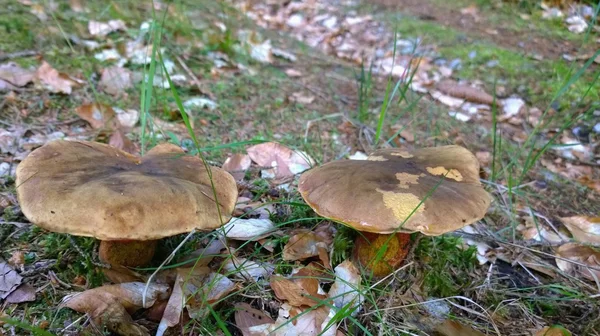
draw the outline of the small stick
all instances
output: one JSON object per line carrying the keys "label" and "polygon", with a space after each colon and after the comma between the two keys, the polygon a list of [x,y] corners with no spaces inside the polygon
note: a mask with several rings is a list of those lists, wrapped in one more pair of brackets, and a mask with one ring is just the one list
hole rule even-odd
{"label": "small stick", "polygon": [[26,51],[21,51],[12,53],[4,54],[0,54],[0,61],[4,61],[10,59],[16,58],[25,57],[35,56],[39,54],[37,51],[31,50],[24,50]]}
{"label": "small stick", "polygon": [[214,94],[213,94],[205,88],[204,88],[202,84],[185,63],[181,57],[180,56],[176,56],[177,61],[179,62],[181,66],[195,84],[200,92],[201,93],[207,96],[212,99],[214,99]]}

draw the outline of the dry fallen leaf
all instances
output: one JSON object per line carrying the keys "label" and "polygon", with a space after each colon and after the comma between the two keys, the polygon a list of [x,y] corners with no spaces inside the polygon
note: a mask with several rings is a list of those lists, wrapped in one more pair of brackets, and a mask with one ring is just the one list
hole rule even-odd
{"label": "dry fallen leaf", "polygon": [[277,319],[274,323],[267,323],[251,326],[246,328],[247,332],[243,335],[254,336],[310,336],[314,335],[325,336],[335,336],[337,327],[335,323],[329,324],[335,313],[327,306],[322,306],[307,308],[303,308],[293,307],[285,303],[280,307]]}
{"label": "dry fallen leaf", "polygon": [[276,322],[264,312],[254,308],[246,303],[238,303],[234,305],[235,312],[236,311],[234,316],[236,325],[241,331],[243,336],[253,336],[257,334],[250,332],[250,328],[256,326],[266,324],[272,324]]}
{"label": "dry fallen leaf", "polygon": [[118,120],[121,126],[125,127],[130,128],[134,127],[137,123],[139,121],[140,115],[139,111],[138,111],[134,109],[121,109],[113,106],[113,110],[116,114]]}
{"label": "dry fallen leaf", "polygon": [[469,86],[470,85],[460,84],[455,81],[451,80],[444,80],[437,84],[437,89],[441,92],[447,95],[457,98],[476,103],[491,105],[494,103],[494,97],[484,91],[480,89]]}
{"label": "dry fallen leaf", "polygon": [[21,283],[23,278],[6,262],[0,258],[0,299],[4,299],[18,287]]}
{"label": "dry fallen leaf", "polygon": [[348,306],[352,308],[352,314],[355,315],[360,308],[360,306],[364,300],[364,296],[359,294],[362,292],[361,285],[361,276],[356,266],[349,259],[336,266],[334,270],[336,277],[335,281],[328,293],[329,298],[332,299],[335,307],[341,309]]}
{"label": "dry fallen leaf", "polygon": [[297,260],[302,260],[316,256],[319,256],[325,267],[329,267],[329,262],[328,253],[329,245],[324,237],[314,232],[306,230],[301,230],[301,231],[292,236],[284,247],[283,250],[283,259],[292,261]]}
{"label": "dry fallen leaf", "polygon": [[0,64],[0,79],[18,87],[22,87],[33,81],[35,75],[35,71],[27,70],[22,68],[17,64],[13,62],[8,62],[10,63]]}
{"label": "dry fallen leaf", "polygon": [[318,279],[309,276],[305,276],[301,275],[295,275],[288,279],[280,276],[272,276],[271,279],[270,284],[277,298],[285,301],[291,305],[296,307],[305,306],[314,306],[327,297],[326,295],[320,293],[320,288]]}
{"label": "dry fallen leaf", "polygon": [[295,78],[303,76],[302,72],[299,71],[291,68],[287,69],[286,68],[285,72],[288,77]]}
{"label": "dry fallen leaf", "polygon": [[294,93],[288,97],[289,101],[294,103],[305,104],[303,105],[311,104],[315,99],[315,97],[311,95],[306,95],[300,92],[296,92]]}
{"label": "dry fallen leaf", "polygon": [[36,289],[28,284],[22,284],[17,288],[9,295],[6,297],[5,302],[9,304],[16,304],[26,302],[32,302],[36,300]]}
{"label": "dry fallen leaf", "polygon": [[222,168],[227,171],[238,181],[244,179],[245,173],[250,167],[251,163],[251,159],[248,155],[236,153],[231,156],[227,158],[223,164]]}
{"label": "dry fallen leaf", "polygon": [[99,83],[100,88],[105,92],[114,96],[121,95],[129,88],[133,87],[133,80],[131,71],[125,68],[117,66],[112,66],[106,68],[102,70],[101,77]]}
{"label": "dry fallen leaf", "polygon": [[119,122],[116,116],[116,114],[112,107],[103,104],[93,103],[91,104],[85,104],[78,107],[75,112],[78,116],[89,123],[92,128],[97,129],[106,128],[113,129],[117,129],[119,126]]}
{"label": "dry fallen leaf", "polygon": [[[144,288],[146,284],[142,282],[133,282],[114,285],[109,285],[66,296],[60,306],[65,306],[79,312],[88,314],[94,321],[98,325],[105,326],[111,331],[121,335],[149,335],[147,329],[133,322],[130,314],[143,307],[142,300]],[[148,287],[146,302],[146,308],[152,306],[157,299],[166,299],[168,294],[169,287],[165,285],[156,284],[152,284]]]}
{"label": "dry fallen leaf", "polygon": [[[555,259],[557,266],[563,271],[576,276],[581,276],[591,281],[598,281],[600,278],[600,252],[590,247],[573,243],[568,243],[559,247],[556,252],[556,256],[560,258]],[[582,266],[568,261],[569,260],[577,262],[587,266]]]}
{"label": "dry fallen leaf", "polygon": [[44,87],[52,92],[57,93],[71,94],[74,87],[77,87],[84,83],[84,81],[79,80],[60,72],[52,67],[51,65],[44,61],[41,66],[37,69],[36,73],[36,77]]}
{"label": "dry fallen leaf", "polygon": [[226,277],[218,273],[214,273],[209,269],[205,267],[197,267],[193,268],[181,268],[176,271],[180,274],[183,280],[183,285],[182,290],[183,296],[187,299],[186,306],[190,318],[195,319],[201,319],[205,317],[208,312],[207,306],[216,304],[224,297],[236,289],[236,285]]}
{"label": "dry fallen leaf", "polygon": [[223,264],[222,268],[225,275],[230,276],[232,275],[242,280],[251,281],[249,280],[257,281],[262,278],[266,278],[272,274],[275,268],[272,264],[264,262],[257,262],[244,258],[239,258],[232,255],[230,259],[229,257]]}
{"label": "dry fallen leaf", "polygon": [[107,35],[112,32],[120,30],[125,30],[126,26],[125,22],[121,20],[111,20],[107,22],[101,22],[90,20],[88,24],[88,28],[89,32],[92,36],[98,36],[103,37]]}
{"label": "dry fallen leaf", "polygon": [[533,240],[542,242],[544,241],[556,244],[559,243],[564,243],[569,241],[567,236],[560,232],[556,232],[548,226],[538,220],[537,223],[532,216],[526,216],[523,224],[518,226],[517,228],[521,233],[524,239],[529,240]]}
{"label": "dry fallen leaf", "polygon": [[578,216],[573,216],[571,217],[564,217],[560,218],[562,222],[572,234],[574,239],[582,243],[596,244],[600,244],[600,217]]}
{"label": "dry fallen leaf", "polygon": [[302,172],[314,165],[314,160],[304,152],[299,151],[295,151],[278,143],[268,142],[249,147],[247,150],[249,157],[260,166],[265,167],[272,167],[274,168],[261,171],[264,178],[274,178],[279,179],[293,176]]}
{"label": "dry fallen leaf", "polygon": [[252,241],[262,239],[272,234],[275,228],[273,222],[269,219],[257,219],[251,218],[249,219],[232,217],[232,218],[223,228],[226,237],[232,239],[245,241],[252,240]]}
{"label": "dry fallen leaf", "polygon": [[109,139],[109,145],[122,150],[128,153],[133,154],[137,154],[138,150],[136,146],[125,134],[123,130],[120,128],[115,130],[112,134]]}

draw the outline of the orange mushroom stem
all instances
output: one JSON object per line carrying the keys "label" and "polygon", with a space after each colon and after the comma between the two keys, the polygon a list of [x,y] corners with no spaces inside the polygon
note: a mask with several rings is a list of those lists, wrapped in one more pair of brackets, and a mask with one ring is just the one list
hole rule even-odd
{"label": "orange mushroom stem", "polygon": [[117,240],[107,241],[105,240],[100,242],[99,253],[99,257],[101,261],[111,265],[119,265],[127,267],[138,267],[146,265],[151,261],[155,253],[158,240],[150,240],[146,241],[134,240]]}

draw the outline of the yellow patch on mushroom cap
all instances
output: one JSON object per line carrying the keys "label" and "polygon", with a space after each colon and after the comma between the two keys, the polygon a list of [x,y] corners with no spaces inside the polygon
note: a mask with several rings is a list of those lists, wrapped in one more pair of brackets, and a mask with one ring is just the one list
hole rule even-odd
{"label": "yellow patch on mushroom cap", "polygon": [[422,212],[425,208],[418,197],[411,193],[398,193],[391,191],[385,191],[378,188],[375,190],[383,195],[383,201],[386,207],[393,211],[394,217],[400,221],[404,221],[412,215]]}
{"label": "yellow patch on mushroom cap", "polygon": [[417,175],[415,174],[406,173],[402,172],[404,173],[396,173],[396,177],[400,182],[399,187],[403,189],[407,189],[409,188],[408,184],[418,184],[418,178],[424,176],[424,174]]}
{"label": "yellow patch on mushroom cap", "polygon": [[445,177],[453,179],[457,181],[461,181],[464,179],[459,171],[455,169],[451,169],[449,170],[441,166],[439,166],[434,168],[430,167],[425,168],[430,174],[435,175],[442,175]]}
{"label": "yellow patch on mushroom cap", "polygon": [[382,156],[369,156],[367,159],[367,160],[372,161],[387,161],[387,159]]}

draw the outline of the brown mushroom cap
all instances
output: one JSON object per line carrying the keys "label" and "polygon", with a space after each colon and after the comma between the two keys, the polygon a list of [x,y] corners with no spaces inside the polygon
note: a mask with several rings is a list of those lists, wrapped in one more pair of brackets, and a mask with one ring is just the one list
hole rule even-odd
{"label": "brown mushroom cap", "polygon": [[443,146],[439,147],[421,149],[411,152],[395,149],[384,149],[376,151],[363,161],[335,161],[305,172],[301,177],[299,183],[299,190],[307,203],[320,215],[346,224],[360,231],[386,234],[394,232],[420,232],[426,235],[438,235],[456,230],[482,218],[488,209],[491,199],[479,182],[479,162],[473,154],[461,146]]}
{"label": "brown mushroom cap", "polygon": [[237,198],[236,184],[231,175],[218,167],[210,167],[221,212],[220,219],[216,206],[208,172],[199,157],[186,156],[181,148],[168,144],[158,145],[141,158],[107,145],[93,142],[56,140],[33,151],[17,168],[16,181],[18,198],[23,212],[30,221],[47,230],[97,238],[101,240],[152,240],[200,229],[208,230],[216,228],[229,220]]}

